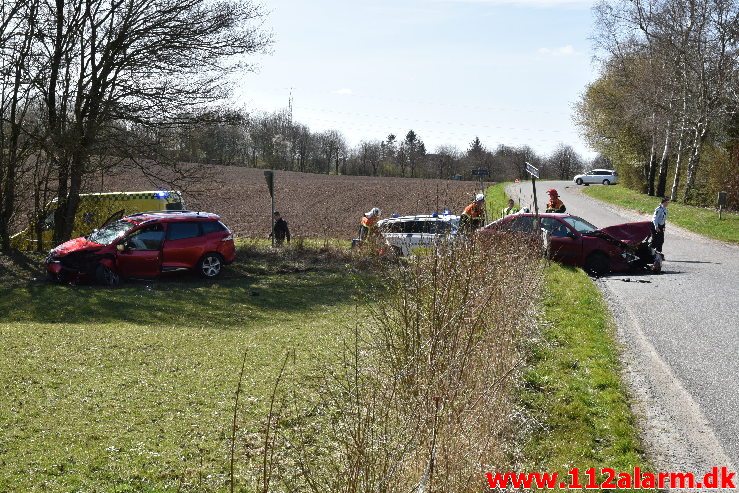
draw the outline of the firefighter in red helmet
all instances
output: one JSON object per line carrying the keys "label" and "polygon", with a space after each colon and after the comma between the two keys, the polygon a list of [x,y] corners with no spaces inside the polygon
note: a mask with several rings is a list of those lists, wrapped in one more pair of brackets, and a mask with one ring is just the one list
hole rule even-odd
{"label": "firefighter in red helmet", "polygon": [[550,189],[547,193],[550,195],[550,199],[547,204],[546,212],[563,213],[567,210],[564,204],[559,198],[558,192],[554,189]]}

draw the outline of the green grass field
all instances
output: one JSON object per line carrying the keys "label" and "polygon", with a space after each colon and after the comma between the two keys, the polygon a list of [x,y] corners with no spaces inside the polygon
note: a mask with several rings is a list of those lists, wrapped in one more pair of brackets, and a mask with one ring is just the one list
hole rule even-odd
{"label": "green grass field", "polygon": [[243,353],[247,352],[241,399],[236,469],[238,485],[248,487],[257,426],[266,414],[271,386],[288,351],[294,350],[297,357],[290,374],[303,379],[310,375],[314,359],[330,360],[348,324],[363,312],[357,299],[361,283],[369,277],[343,265],[285,258],[242,259],[215,282],[205,282],[189,275],[148,282],[131,282],[116,290],[94,286],[61,286],[35,280],[40,255],[23,255],[12,262],[4,261],[0,276],[3,294],[0,300],[0,386],[3,390],[0,406],[0,491],[227,491],[229,447],[234,399]]}
{"label": "green grass field", "polygon": [[[262,431],[272,386],[288,351],[296,352],[285,382],[295,389],[314,380],[316,365],[331,364],[338,356],[342,340],[357,319],[365,317],[367,305],[383,298],[371,261],[319,244],[275,252],[249,241],[240,247],[238,261],[213,283],[187,275],[127,283],[115,290],[92,286],[60,286],[40,280],[42,255],[18,253],[0,257],[0,369],[0,491],[227,491],[234,398],[245,351],[246,361],[238,420],[235,470],[237,490],[253,491]],[[549,269],[544,324],[524,382],[522,402],[541,425],[525,450],[531,471],[565,471],[574,465],[623,468],[640,463],[640,449],[620,379],[611,323],[599,292],[582,272],[553,265]],[[489,207],[496,211],[505,205],[504,183],[487,189]]]}
{"label": "green grass field", "polygon": [[[719,240],[739,244],[739,214],[723,213],[720,220],[717,211],[709,209],[690,206],[678,203],[670,203],[668,207],[668,229],[671,223],[696,233]],[[583,189],[584,193],[594,198],[643,213],[651,215],[659,204],[659,198],[647,196],[616,184],[615,186],[590,186]]]}

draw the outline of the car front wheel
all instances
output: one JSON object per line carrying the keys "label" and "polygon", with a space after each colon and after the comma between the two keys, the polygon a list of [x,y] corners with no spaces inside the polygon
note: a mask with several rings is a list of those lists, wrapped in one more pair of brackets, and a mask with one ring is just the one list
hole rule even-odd
{"label": "car front wheel", "polygon": [[220,275],[223,265],[222,257],[216,253],[208,253],[201,259],[198,265],[198,271],[201,276],[205,278],[214,278]]}
{"label": "car front wheel", "polygon": [[121,281],[120,275],[112,270],[104,264],[100,264],[97,268],[95,273],[96,279],[99,283],[105,286],[110,287],[116,287],[120,285]]}
{"label": "car front wheel", "polygon": [[576,181],[577,186],[578,185],[582,185],[583,184],[583,180],[580,178],[579,177]]}
{"label": "car front wheel", "polygon": [[610,181],[608,179],[604,179],[602,183],[607,186],[610,185]]}

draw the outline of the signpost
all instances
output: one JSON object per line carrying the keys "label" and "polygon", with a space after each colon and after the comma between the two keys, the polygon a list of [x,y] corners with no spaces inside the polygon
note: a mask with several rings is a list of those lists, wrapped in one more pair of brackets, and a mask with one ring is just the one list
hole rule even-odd
{"label": "signpost", "polygon": [[727,203],[727,193],[728,192],[722,191],[718,193],[718,201],[717,199],[719,210],[719,218],[721,221],[722,215],[722,209]]}
{"label": "signpost", "polygon": [[274,174],[272,170],[268,170],[263,172],[267,183],[268,188],[271,198],[271,225],[270,236],[272,240],[272,246],[275,247],[274,226],[274,214],[275,210],[274,187]]}
{"label": "signpost", "polygon": [[539,170],[528,162],[525,162],[525,167],[527,172],[531,174],[534,201],[535,213],[538,222],[538,205],[536,192],[536,188],[535,184],[536,178],[539,178]]}
{"label": "signpost", "polygon": [[[483,195],[485,194],[484,183],[483,184],[484,177],[489,175],[489,171],[486,169],[473,169],[470,173],[474,176],[478,176],[480,182],[481,192]],[[487,204],[485,210],[485,217],[484,221],[487,222]]]}

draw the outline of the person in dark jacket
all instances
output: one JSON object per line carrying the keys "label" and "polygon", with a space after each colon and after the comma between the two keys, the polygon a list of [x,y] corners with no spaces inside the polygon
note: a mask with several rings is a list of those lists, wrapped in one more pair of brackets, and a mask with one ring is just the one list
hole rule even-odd
{"label": "person in dark jacket", "polygon": [[274,227],[273,232],[270,236],[274,235],[275,243],[276,246],[282,246],[286,239],[289,245],[291,237],[287,221],[284,220],[279,212],[274,212]]}

